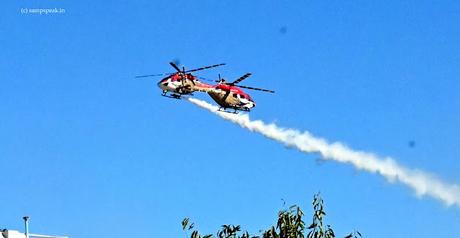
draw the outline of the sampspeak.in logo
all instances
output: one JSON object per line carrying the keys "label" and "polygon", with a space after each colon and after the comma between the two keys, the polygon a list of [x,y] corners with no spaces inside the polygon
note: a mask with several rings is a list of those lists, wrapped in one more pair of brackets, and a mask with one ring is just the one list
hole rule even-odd
{"label": "sampspeak.in logo", "polygon": [[61,8],[21,8],[20,11],[23,14],[37,14],[41,15],[56,14],[63,14],[67,11],[65,9]]}

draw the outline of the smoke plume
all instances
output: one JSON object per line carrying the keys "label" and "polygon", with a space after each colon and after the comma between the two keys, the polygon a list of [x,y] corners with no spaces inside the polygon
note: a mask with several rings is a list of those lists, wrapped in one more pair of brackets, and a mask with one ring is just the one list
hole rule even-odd
{"label": "smoke plume", "polygon": [[330,143],[324,139],[312,136],[308,131],[301,132],[297,130],[279,127],[275,123],[267,124],[260,120],[256,120],[252,121],[247,114],[239,115],[218,111],[218,107],[212,105],[204,101],[193,98],[187,100],[200,107],[206,109],[224,119],[234,123],[253,132],[259,133],[267,138],[274,140],[305,153],[319,153],[324,160],[333,160],[338,162],[350,164],[359,170],[363,170],[381,175],[391,182],[398,182],[403,184],[414,190],[418,197],[429,196],[438,200],[449,206],[454,205],[460,208],[460,186],[455,184],[447,184],[434,176],[419,170],[406,168],[400,165],[390,157],[381,158],[371,153],[353,150],[338,142]]}

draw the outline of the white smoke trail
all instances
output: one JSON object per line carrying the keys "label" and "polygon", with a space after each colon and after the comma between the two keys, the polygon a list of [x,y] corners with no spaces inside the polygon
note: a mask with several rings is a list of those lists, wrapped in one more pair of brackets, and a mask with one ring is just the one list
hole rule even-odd
{"label": "white smoke trail", "polygon": [[460,186],[455,184],[447,184],[439,179],[422,171],[404,168],[391,158],[380,158],[371,153],[359,151],[355,151],[339,143],[328,143],[325,139],[314,137],[308,131],[300,132],[296,130],[279,127],[273,123],[267,124],[259,120],[251,121],[247,114],[239,115],[218,111],[218,107],[212,105],[204,101],[193,98],[187,99],[194,104],[210,111],[221,117],[253,132],[256,132],[266,137],[282,143],[287,146],[295,148],[306,153],[318,153],[325,159],[352,164],[355,168],[382,175],[391,182],[397,181],[409,187],[415,191],[418,196],[430,196],[441,201],[449,206],[454,205],[460,206]]}

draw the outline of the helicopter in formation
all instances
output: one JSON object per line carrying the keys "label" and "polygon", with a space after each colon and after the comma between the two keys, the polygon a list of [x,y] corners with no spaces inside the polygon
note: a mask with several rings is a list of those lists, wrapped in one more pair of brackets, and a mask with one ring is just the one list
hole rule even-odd
{"label": "helicopter in formation", "polygon": [[137,76],[134,78],[140,78],[156,76],[166,76],[157,83],[158,87],[162,90],[162,96],[180,99],[182,95],[193,95],[193,92],[198,91],[204,92],[213,85],[206,84],[198,80],[198,77],[190,73],[194,72],[207,69],[225,65],[224,63],[208,66],[198,68],[190,70],[185,70],[185,67],[180,68],[173,62],[168,63],[178,72],[170,73],[143,75]]}
{"label": "helicopter in formation", "polygon": [[212,89],[207,91],[207,92],[216,103],[220,106],[219,110],[234,109],[234,114],[238,111],[249,111],[256,106],[256,104],[249,94],[245,93],[241,88],[255,90],[272,93],[276,93],[274,91],[260,88],[249,87],[249,86],[238,85],[238,83],[244,80],[252,75],[251,73],[247,73],[234,81],[229,83],[224,79],[219,76],[218,84],[213,87]]}
{"label": "helicopter in formation", "polygon": [[158,87],[162,90],[162,96],[178,99],[185,95],[193,95],[194,92],[205,92],[220,106],[219,110],[221,111],[230,112],[226,109],[234,109],[233,113],[237,113],[239,111],[249,111],[256,106],[256,104],[249,94],[245,93],[241,88],[272,93],[276,93],[274,91],[265,89],[239,85],[240,82],[251,76],[251,73],[247,73],[232,82],[228,82],[219,75],[218,76],[217,84],[214,85],[202,82],[198,79],[209,80],[190,74],[194,72],[225,65],[223,63],[190,70],[181,69],[174,63],[170,61],[170,65],[178,72],[170,73],[135,76],[139,78],[155,76],[166,76],[157,83]]}

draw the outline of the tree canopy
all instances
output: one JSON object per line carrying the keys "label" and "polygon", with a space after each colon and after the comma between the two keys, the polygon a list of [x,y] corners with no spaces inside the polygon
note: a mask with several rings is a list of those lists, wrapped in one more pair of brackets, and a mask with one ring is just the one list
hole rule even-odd
{"label": "tree canopy", "polygon": [[[314,196],[312,203],[313,209],[313,215],[311,224],[307,227],[305,226],[304,213],[299,206],[295,205],[291,206],[287,209],[279,211],[277,223],[266,230],[262,231],[260,235],[251,235],[246,231],[241,231],[241,225],[223,225],[217,232],[216,237],[219,238],[306,238],[335,238],[335,233],[330,225],[324,225],[323,220],[326,214],[324,210],[324,203],[319,193]],[[190,238],[215,238],[212,234],[202,235],[195,228],[194,223],[191,223],[189,218],[185,218],[182,222],[182,227],[188,238],[188,232],[190,232]],[[359,231],[354,231],[345,236],[345,238],[361,238],[361,235]]]}

